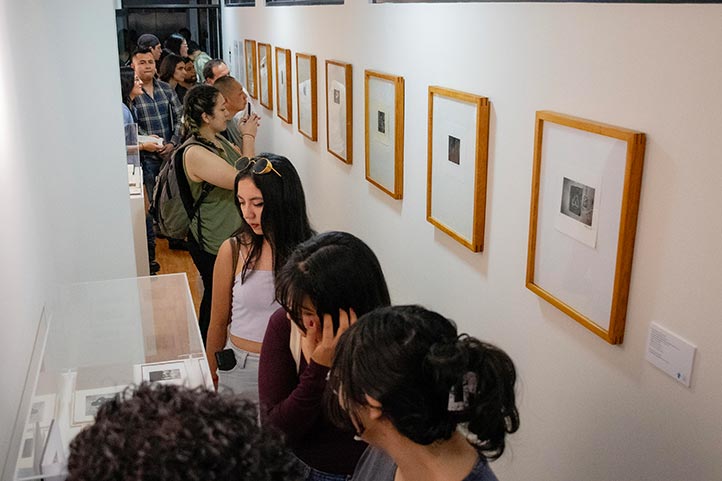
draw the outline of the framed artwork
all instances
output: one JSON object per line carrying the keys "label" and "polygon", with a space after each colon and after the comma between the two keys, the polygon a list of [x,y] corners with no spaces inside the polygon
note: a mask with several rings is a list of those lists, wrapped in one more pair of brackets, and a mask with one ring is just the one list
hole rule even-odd
{"label": "framed artwork", "polygon": [[56,394],[46,394],[44,395],[33,396],[31,402],[31,406],[28,418],[27,424],[32,425],[36,423],[40,424],[42,426],[48,426],[55,416],[56,400]]}
{"label": "framed artwork", "polygon": [[296,60],[297,83],[296,85],[297,97],[298,129],[301,134],[313,141],[317,141],[317,78],[316,74],[317,68],[317,63],[316,56],[299,53],[296,53]]}
{"label": "framed artwork", "polygon": [[485,217],[489,122],[489,103],[488,98],[430,85],[428,105],[428,156],[426,217],[429,222],[474,252],[483,251]]}
{"label": "framed artwork", "polygon": [[234,40],[233,44],[234,66],[234,77],[240,82],[244,85],[246,85],[245,74],[245,69],[244,50],[242,41],[238,40]]}
{"label": "framed artwork", "polygon": [[256,41],[247,39],[244,41],[245,59],[246,83],[246,88],[248,93],[252,98],[257,99],[258,95],[256,82],[257,76],[257,64]]}
{"label": "framed artwork", "polygon": [[272,48],[270,44],[260,43],[258,45],[258,70],[259,74],[260,100],[261,105],[270,110],[273,110],[273,89]]}
{"label": "framed artwork", "polygon": [[277,115],[288,124],[292,123],[292,105],[291,74],[291,50],[276,47],[275,51],[276,55],[276,71],[277,69],[276,83]]}
{"label": "framed artwork", "polygon": [[365,70],[365,115],[366,179],[371,183],[395,199],[401,199],[403,195],[404,116],[404,77],[396,76]]}
{"label": "framed artwork", "polygon": [[113,399],[120,393],[125,390],[127,386],[112,386],[100,388],[74,391],[72,409],[73,413],[72,420],[72,425],[77,426],[93,422],[94,417],[101,405],[108,401]]}
{"label": "framed artwork", "polygon": [[150,363],[141,365],[142,381],[154,383],[157,382],[164,384],[184,385],[188,377],[187,370],[184,361],[171,361],[169,362]]}
{"label": "framed artwork", "polygon": [[342,161],[348,164],[352,164],[353,142],[352,64],[330,60],[326,60],[326,88],[327,150]]}
{"label": "framed artwork", "polygon": [[529,289],[611,344],[620,344],[623,340],[646,140],[644,133],[553,112],[541,111],[536,114],[536,125],[526,285]]}

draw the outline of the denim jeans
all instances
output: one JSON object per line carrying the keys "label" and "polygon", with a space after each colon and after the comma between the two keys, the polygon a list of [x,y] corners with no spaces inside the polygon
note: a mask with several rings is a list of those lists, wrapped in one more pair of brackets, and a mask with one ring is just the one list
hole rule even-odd
{"label": "denim jeans", "polygon": [[[156,182],[156,178],[159,174],[161,163],[150,160],[141,159],[143,175],[143,183],[146,189],[146,194],[149,204],[152,203],[153,190]],[[156,255],[156,238],[151,215],[146,212],[146,229],[147,245],[149,262],[155,261]]]}
{"label": "denim jeans", "polygon": [[317,470],[305,465],[306,469],[306,477],[303,479],[306,481],[351,481],[351,475],[337,474],[326,473],[322,471]]}
{"label": "denim jeans", "polygon": [[236,361],[236,366],[232,369],[227,371],[217,370],[219,390],[228,389],[236,394],[258,403],[259,399],[258,388],[258,374],[260,354],[249,352],[239,348],[232,343],[229,336],[224,349],[232,349],[234,353]]}

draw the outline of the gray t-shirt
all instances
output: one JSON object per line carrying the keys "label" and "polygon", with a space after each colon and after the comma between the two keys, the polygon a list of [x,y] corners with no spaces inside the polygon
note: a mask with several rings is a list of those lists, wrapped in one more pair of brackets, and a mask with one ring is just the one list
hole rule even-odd
{"label": "gray t-shirt", "polygon": [[[382,451],[376,448],[369,446],[359,460],[351,481],[394,481],[397,467],[392,458]],[[462,481],[499,481],[483,458],[479,457],[472,470]]]}

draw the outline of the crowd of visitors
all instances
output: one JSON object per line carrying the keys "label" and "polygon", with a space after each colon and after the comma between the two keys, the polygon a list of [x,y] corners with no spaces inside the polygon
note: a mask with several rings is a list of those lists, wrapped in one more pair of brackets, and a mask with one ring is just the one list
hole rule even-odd
{"label": "crowd of visitors", "polygon": [[[125,123],[135,123],[146,141],[139,143],[145,188],[152,194],[160,167],[173,159],[187,182],[194,209],[186,238],[175,240],[186,245],[203,281],[204,290],[198,320],[216,391],[143,384],[100,408],[95,423],[79,434],[71,444],[70,479],[199,479],[340,481],[344,480],[487,481],[497,480],[488,463],[503,455],[507,436],[520,428],[515,398],[516,371],[513,362],[500,348],[458,332],[452,320],[419,306],[393,306],[381,265],[371,248],[356,236],[343,232],[316,233],[310,224],[302,182],[290,158],[270,153],[255,155],[259,117],[249,109],[246,91],[221,59],[212,59],[180,31],[162,42],[153,34],[142,34],[120,73]],[[154,230],[149,221],[148,240],[151,272],[158,271],[153,252]]]}

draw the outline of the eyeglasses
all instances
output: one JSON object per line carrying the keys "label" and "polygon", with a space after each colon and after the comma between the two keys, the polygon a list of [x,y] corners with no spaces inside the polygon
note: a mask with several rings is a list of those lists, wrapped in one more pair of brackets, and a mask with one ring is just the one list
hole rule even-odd
{"label": "eyeglasses", "polygon": [[264,157],[253,157],[255,158],[242,157],[236,162],[235,166],[237,170],[242,172],[250,169],[252,173],[258,175],[263,175],[272,171],[280,178],[283,176],[274,168],[270,160]]}

